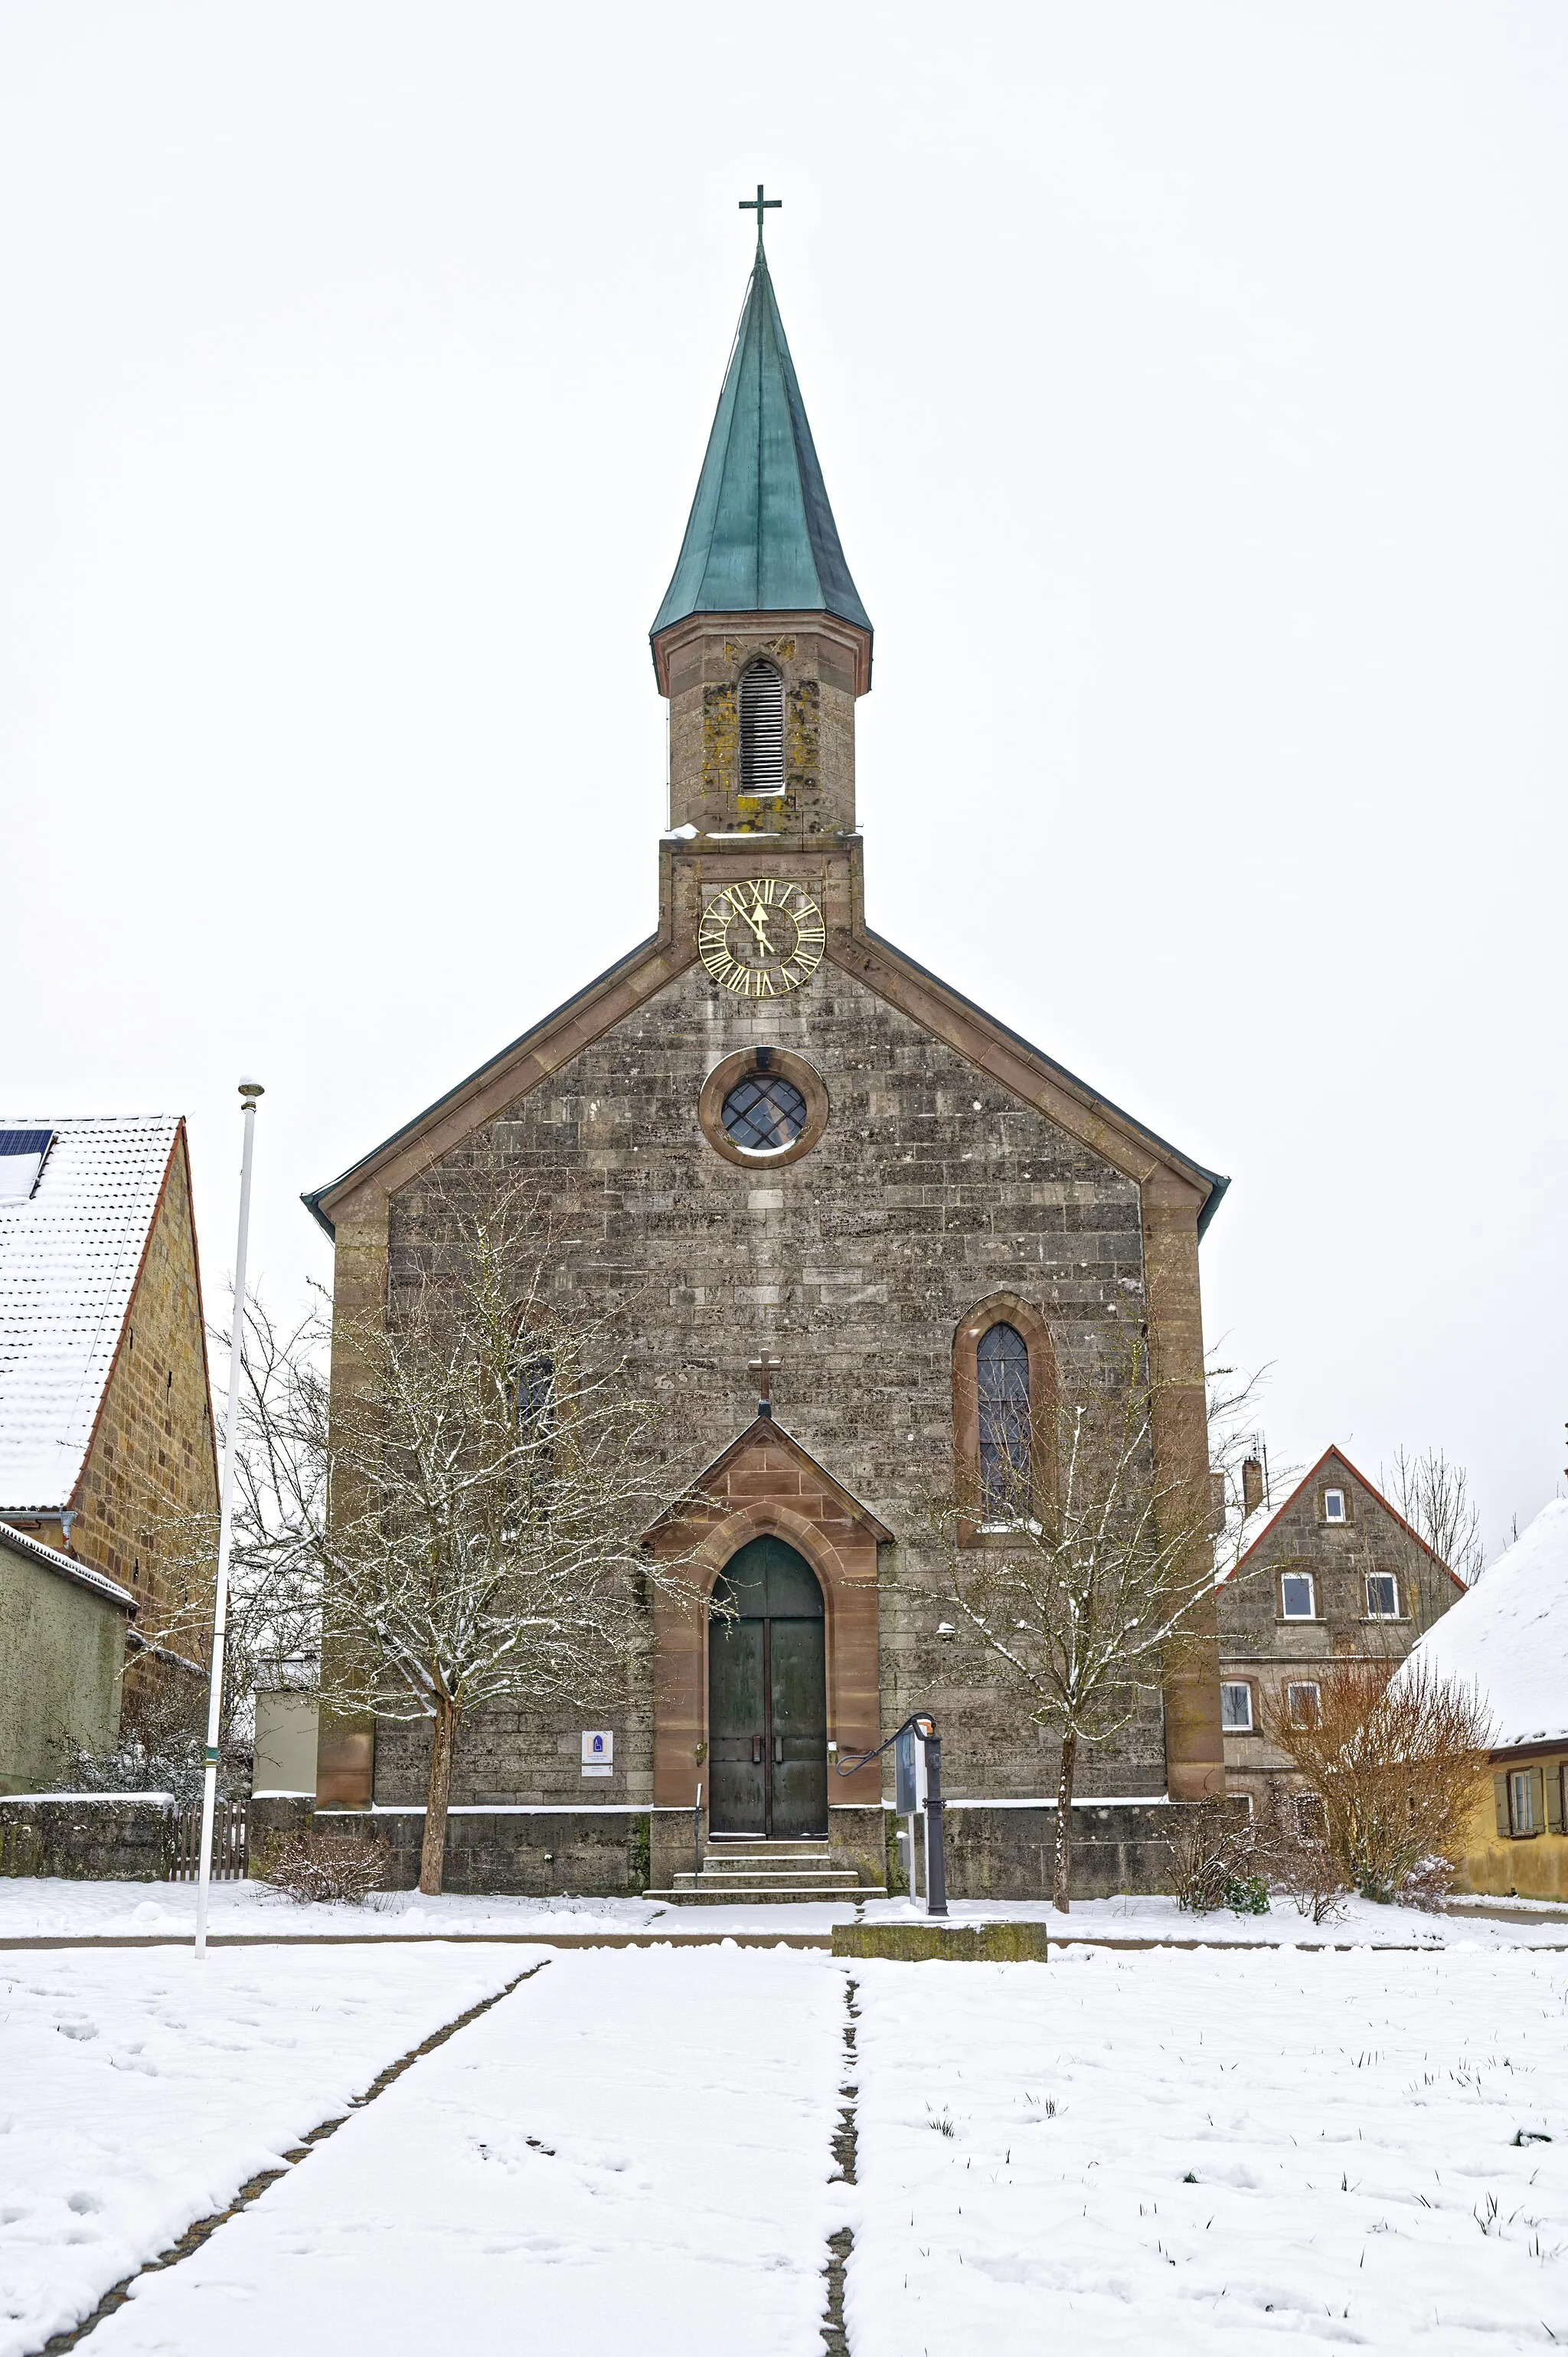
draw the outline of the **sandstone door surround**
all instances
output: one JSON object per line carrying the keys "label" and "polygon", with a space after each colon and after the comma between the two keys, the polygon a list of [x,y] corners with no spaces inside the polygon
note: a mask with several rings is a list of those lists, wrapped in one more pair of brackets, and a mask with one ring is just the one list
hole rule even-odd
{"label": "sandstone door surround", "polygon": [[[877,1805],[882,1795],[878,1762],[842,1778],[834,1772],[835,1760],[871,1750],[879,1740],[877,1551],[893,1534],[768,1415],[760,1415],[693,1484],[688,1497],[656,1526],[650,1544],[666,1560],[694,1549],[689,1575],[708,1594],[732,1557],[753,1538],[773,1534],[796,1549],[811,1566],[823,1591],[824,1620],[830,1774],[829,1804]],[[692,1807],[701,1782],[706,1794],[708,1642],[706,1617],[660,1595],[655,1598],[653,1805]]]}

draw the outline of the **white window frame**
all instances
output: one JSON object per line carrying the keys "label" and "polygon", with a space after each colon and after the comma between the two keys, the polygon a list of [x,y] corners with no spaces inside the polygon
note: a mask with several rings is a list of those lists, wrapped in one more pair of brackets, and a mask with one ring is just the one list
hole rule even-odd
{"label": "white window frame", "polygon": [[[1339,1527],[1349,1520],[1346,1491],[1341,1487],[1328,1487],[1323,1492],[1325,1522]],[[1337,1512],[1333,1511],[1331,1504],[1333,1501],[1337,1501]]]}
{"label": "white window frame", "polygon": [[1509,1771],[1509,1812],[1510,1834],[1516,1836],[1532,1835],[1543,1832],[1545,1827],[1533,1822],[1534,1796],[1531,1770],[1526,1769]]}
{"label": "white window frame", "polygon": [[[1255,1732],[1251,1687],[1250,1682],[1243,1680],[1221,1680],[1221,1705],[1222,1734],[1239,1734]],[[1245,1722],[1233,1724],[1227,1721],[1225,1716],[1225,1696],[1238,1693],[1245,1697]]]}
{"label": "white window frame", "polygon": [[[1305,1728],[1318,1724],[1321,1713],[1321,1695],[1319,1683],[1315,1680],[1294,1680],[1286,1682],[1284,1689],[1285,1716],[1287,1726]],[[1312,1695],[1314,1717],[1307,1718],[1298,1717],[1293,1696],[1306,1694]]]}
{"label": "white window frame", "polygon": [[[1402,1617],[1398,1577],[1391,1572],[1373,1571],[1366,1574],[1367,1619],[1371,1620],[1398,1621]],[[1372,1595],[1374,1586],[1387,1581],[1392,1596],[1391,1609],[1385,1613],[1373,1605]]]}
{"label": "white window frame", "polygon": [[[1316,1606],[1316,1585],[1314,1576],[1307,1572],[1292,1571],[1282,1573],[1280,1589],[1281,1619],[1293,1621],[1309,1621],[1317,1619]],[[1308,1600],[1308,1609],[1305,1613],[1289,1610],[1286,1600],[1287,1591],[1291,1584],[1296,1580],[1305,1584]]]}

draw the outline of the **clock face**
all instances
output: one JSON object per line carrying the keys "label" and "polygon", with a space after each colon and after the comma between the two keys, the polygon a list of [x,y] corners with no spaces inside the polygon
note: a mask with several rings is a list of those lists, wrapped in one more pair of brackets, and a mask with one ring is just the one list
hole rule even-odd
{"label": "clock face", "polygon": [[729,886],[705,903],[699,929],[698,947],[704,964],[716,983],[740,996],[760,998],[787,993],[809,980],[821,962],[825,945],[825,927],[819,906],[793,881],[763,877]]}

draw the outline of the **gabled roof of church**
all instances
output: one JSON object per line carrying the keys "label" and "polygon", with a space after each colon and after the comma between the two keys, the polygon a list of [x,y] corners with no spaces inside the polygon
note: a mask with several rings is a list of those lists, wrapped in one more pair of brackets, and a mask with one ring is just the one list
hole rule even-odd
{"label": "gabled roof of church", "polygon": [[[915,1021],[1144,1187],[1160,1166],[1192,1184],[1198,1198],[1197,1232],[1202,1236],[1231,1182],[1206,1168],[857,920],[845,934],[830,936],[829,957]],[[657,934],[650,937],[328,1183],[302,1194],[301,1200],[328,1236],[335,1236],[337,1210],[356,1189],[378,1174],[393,1189],[440,1156],[470,1129],[525,1095],[696,963],[695,939],[676,940],[668,907]]]}
{"label": "gabled roof of church", "polygon": [[679,559],[650,636],[698,613],[827,611],[868,631],[872,627],[845,563],[762,248],[759,244]]}

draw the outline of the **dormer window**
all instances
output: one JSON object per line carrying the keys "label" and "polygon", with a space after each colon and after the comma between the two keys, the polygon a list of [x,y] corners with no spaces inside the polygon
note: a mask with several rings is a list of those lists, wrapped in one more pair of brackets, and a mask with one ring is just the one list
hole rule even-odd
{"label": "dormer window", "polygon": [[1343,1524],[1348,1519],[1345,1492],[1341,1489],[1331,1488],[1324,1490],[1324,1519],[1327,1523]]}
{"label": "dormer window", "polygon": [[784,688],[781,672],[771,661],[759,657],[742,673],[739,690],[740,749],[740,792],[746,796],[781,795],[785,790],[784,759]]}

